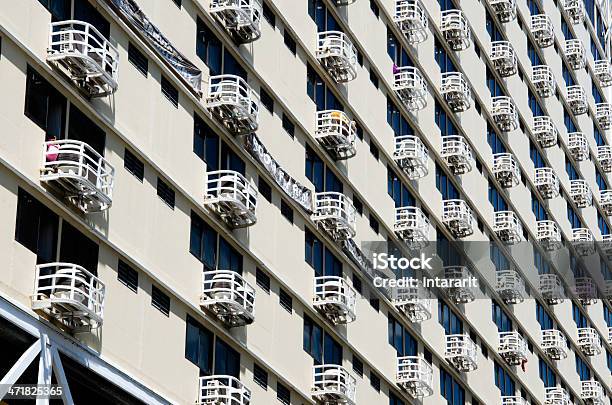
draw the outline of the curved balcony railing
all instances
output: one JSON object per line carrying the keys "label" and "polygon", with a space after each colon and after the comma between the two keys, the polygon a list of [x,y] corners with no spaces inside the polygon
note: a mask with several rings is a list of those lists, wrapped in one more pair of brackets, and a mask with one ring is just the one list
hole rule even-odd
{"label": "curved balcony railing", "polygon": [[522,223],[516,214],[512,211],[496,211],[494,217],[494,231],[503,242],[507,244],[515,244],[521,241],[523,230]]}
{"label": "curved balcony railing", "polygon": [[491,49],[490,58],[498,74],[503,77],[508,77],[517,73],[517,61],[515,52],[513,46],[509,41],[494,41],[491,45]]}
{"label": "curved balcony railing", "polygon": [[93,25],[86,22],[75,20],[55,22],[50,23],[49,46],[47,50],[47,60],[56,64],[62,68],[76,85],[80,88],[90,97],[102,97],[114,93],[118,87],[117,76],[119,55],[118,51]]}
{"label": "curved balcony railing", "polygon": [[599,60],[595,61],[594,72],[595,75],[599,80],[602,87],[607,87],[612,85],[612,64],[608,59]]}
{"label": "curved balcony railing", "polygon": [[568,86],[566,90],[567,92],[567,102],[570,107],[572,111],[575,115],[580,115],[584,114],[588,111],[588,107],[587,103],[586,94],[583,88],[579,85],[575,85],[571,86]]}
{"label": "curved balcony railing", "polygon": [[604,172],[608,173],[612,172],[612,146],[608,145],[601,145],[597,147],[597,159],[601,167]]}
{"label": "curved balcony railing", "polygon": [[580,256],[589,256],[595,253],[595,243],[593,235],[589,228],[572,228],[572,244]]}
{"label": "curved balcony railing", "polygon": [[596,329],[586,327],[588,328],[578,328],[578,338],[577,342],[579,347],[583,353],[587,356],[592,356],[599,355],[602,349],[599,335]]}
{"label": "curved balcony railing", "polygon": [[516,0],[489,0],[490,7],[492,7],[500,22],[505,23],[512,21],[516,18],[517,15]]}
{"label": "curved balcony railing", "polygon": [[578,70],[584,68],[586,64],[586,60],[585,49],[583,45],[581,40],[577,39],[569,39],[565,41],[564,48],[564,54],[567,59],[568,63],[573,70]]}
{"label": "curved balcony railing", "polygon": [[537,240],[546,251],[553,251],[558,249],[562,247],[562,236],[559,227],[555,221],[549,220],[541,220],[536,222],[537,230]]}
{"label": "curved balcony railing", "polygon": [[508,332],[499,332],[498,354],[510,365],[519,365],[527,360],[528,346],[522,335],[515,331]]}
{"label": "curved balcony railing", "polygon": [[261,32],[260,23],[262,11],[262,3],[258,0],[211,0],[210,5],[210,13],[217,18],[230,35],[240,43],[246,43],[253,42],[261,36]]}
{"label": "curved balcony railing", "polygon": [[556,81],[552,69],[547,65],[538,65],[532,67],[532,84],[536,87],[538,94],[542,97],[549,97],[555,94],[556,88]]}
{"label": "curved balcony railing", "polygon": [[433,370],[431,365],[425,359],[418,356],[405,356],[397,358],[397,370],[396,381],[398,385],[405,389],[410,396],[416,399],[431,396],[433,393]]}
{"label": "curved balcony railing", "polygon": [[448,136],[443,136],[442,139],[441,158],[445,161],[449,168],[455,175],[459,175],[467,173],[472,170],[473,157],[471,147],[463,136],[457,135],[452,135]]}
{"label": "curved balcony railing", "polygon": [[578,162],[586,160],[589,156],[589,148],[587,140],[585,136],[582,132],[575,132],[567,134],[569,139],[567,145],[570,155]]}
{"label": "curved balcony railing", "polygon": [[513,270],[500,270],[496,272],[496,286],[495,290],[506,304],[517,304],[524,301],[526,294],[525,285],[523,280],[517,271]]}
{"label": "curved balcony railing", "polygon": [[581,24],[584,18],[585,11],[584,2],[581,0],[563,0],[563,8],[566,12],[570,18],[573,24],[576,25]]}
{"label": "curved balcony railing", "polygon": [[34,288],[34,293],[32,297],[32,308],[44,312],[61,323],[71,331],[85,331],[101,327],[103,320],[103,312],[105,296],[105,285],[93,274],[81,266],[72,263],[55,262],[37,265],[36,270]]}
{"label": "curved balcony railing", "polygon": [[441,93],[445,99],[445,100],[453,112],[463,112],[468,110],[471,105],[471,90],[469,85],[462,72],[448,72],[442,73],[441,82]]}
{"label": "curved balcony railing", "polygon": [[493,155],[493,173],[502,187],[507,188],[513,187],[519,184],[521,179],[520,167],[512,154],[508,153],[499,153]]}
{"label": "curved balcony railing", "polygon": [[456,334],[454,335],[446,335],[446,346],[444,354],[445,359],[456,368],[459,372],[469,372],[477,369],[477,349],[476,345],[472,340],[468,334]]}
{"label": "curved balcony railing", "polygon": [[501,405],[529,405],[526,399],[523,398],[519,396],[502,396],[501,399]]}
{"label": "curved balcony railing", "polygon": [[[574,292],[578,297],[583,305],[588,305],[596,303],[598,295],[597,290],[597,286],[591,277],[577,277],[574,281]],[[593,247],[593,253],[594,251],[594,245]]]}
{"label": "curved balcony railing", "polygon": [[541,330],[541,347],[544,352],[553,360],[557,361],[566,358],[568,349],[567,345],[567,341],[564,334],[561,331],[554,329]]}
{"label": "curved balcony railing", "polygon": [[502,132],[509,132],[518,128],[518,113],[515,104],[511,97],[504,96],[492,97],[491,114],[496,124]]}
{"label": "curved balcony railing", "polygon": [[313,306],[319,310],[335,324],[344,324],[352,322],[356,319],[356,292],[354,288],[350,286],[344,278],[335,276],[321,276],[314,279],[314,293]]}
{"label": "curved balcony railing", "polygon": [[401,136],[395,137],[395,148],[393,157],[396,162],[407,175],[410,179],[414,180],[425,176],[429,173],[428,166],[429,154],[428,150],[418,136],[410,135]]}
{"label": "curved balcony railing", "polygon": [[336,159],[347,159],[356,155],[355,143],[356,131],[356,122],[350,119],[344,112],[337,110],[326,110],[317,112],[317,119],[315,133],[315,139]]}
{"label": "curved balcony railing", "polygon": [[592,194],[589,184],[584,180],[579,179],[577,180],[570,180],[570,196],[576,205],[580,208],[584,208],[592,205]]}
{"label": "curved balcony railing", "polygon": [[40,180],[59,186],[65,193],[68,199],[86,213],[104,211],[112,205],[112,193],[114,181],[114,168],[96,151],[86,143],[74,140],[64,139],[65,140],[48,141],[43,143],[43,159]]}
{"label": "curved balcony railing", "polygon": [[237,378],[227,375],[199,376],[199,392],[198,405],[249,405],[251,401],[251,391]]}
{"label": "curved balcony railing", "polygon": [[424,108],[427,104],[427,99],[428,89],[424,78],[419,70],[414,67],[407,66],[398,68],[394,74],[394,78],[393,89],[409,111],[418,111]]}
{"label": "curved balcony railing", "polygon": [[312,395],[317,401],[327,404],[338,404],[355,405],[356,379],[343,367],[339,365],[327,364],[323,365],[317,365],[313,366],[313,376]]}
{"label": "curved balcony railing", "polygon": [[230,170],[219,170],[206,173],[206,183],[205,190],[204,205],[208,206],[214,211],[229,225],[235,228],[250,226],[256,223],[256,209],[258,193],[256,188],[252,181],[248,181],[241,173]]}
{"label": "curved balcony railing", "polygon": [[206,106],[211,112],[214,117],[218,120],[230,131],[235,134],[244,134],[256,131],[258,127],[259,101],[257,94],[251,88],[244,79],[238,76],[225,74],[223,75],[212,76],[209,81],[208,94],[206,100]]}
{"label": "curved balcony railing", "polygon": [[241,326],[250,324],[254,321],[255,311],[255,290],[241,275],[234,271],[230,270],[203,271],[203,276],[202,293],[200,301],[200,305],[208,309],[227,325],[231,327]]}
{"label": "curved balcony railing", "polygon": [[451,9],[449,10],[445,10],[441,12],[441,23],[440,30],[451,48],[455,51],[460,51],[469,48],[471,40],[471,33],[467,18],[465,16],[461,10],[457,9]]}
{"label": "curved balcony railing", "polygon": [[531,15],[531,31],[535,38],[536,42],[540,48],[546,48],[551,46],[554,42],[554,30],[552,22],[549,16],[545,14],[541,14],[537,15]]}
{"label": "curved balcony railing", "polygon": [[600,126],[605,130],[612,128],[612,103],[597,103],[596,106],[596,119]]}
{"label": "curved balcony railing", "polygon": [[535,177],[534,184],[536,188],[540,193],[544,199],[549,199],[557,197],[560,193],[560,189],[559,180],[553,168],[543,167],[535,169]]}
{"label": "curved balcony railing", "polygon": [[608,189],[604,190],[600,190],[600,199],[599,203],[601,207],[605,214],[609,216],[612,215],[612,189]]}
{"label": "curved balcony railing", "polygon": [[355,209],[350,199],[341,193],[335,192],[321,192],[315,194],[315,203],[312,218],[315,223],[320,226],[336,240],[346,240],[354,237],[356,233],[355,225],[356,225]]}
{"label": "curved balcony railing", "polygon": [[[461,286],[454,286],[446,288],[447,294],[451,300],[457,304],[465,304],[475,300],[475,296],[473,288]],[[464,281],[472,278],[473,276],[469,269],[465,266],[444,266],[444,276],[448,281],[459,280]]]}
{"label": "curved balcony railing", "polygon": [[356,78],[357,53],[355,48],[347,35],[339,31],[326,31],[318,33],[317,40],[317,47],[316,56],[321,64],[335,81],[339,83],[344,83],[352,80]]}
{"label": "curved balcony railing", "polygon": [[558,131],[551,117],[547,116],[537,116],[533,118],[533,126],[532,131],[534,135],[541,147],[546,148],[554,146],[557,144],[558,135]]}
{"label": "curved balcony railing", "polygon": [[471,209],[465,201],[458,199],[451,200],[443,200],[443,212],[442,221],[448,228],[454,236],[459,238],[466,237],[473,234],[476,225],[476,221],[474,217]]}
{"label": "curved balcony railing", "polygon": [[394,291],[393,304],[401,311],[402,311],[411,322],[416,323],[422,322],[431,318],[432,314],[431,303],[431,293],[419,283],[416,287],[411,286],[403,288],[398,288]]}
{"label": "curved balcony railing", "polygon": [[394,21],[406,37],[409,43],[416,44],[423,42],[428,38],[428,19],[423,5],[417,0],[396,0],[395,7]]}
{"label": "curved balcony railing", "polygon": [[539,291],[544,299],[549,305],[553,305],[558,304],[563,302],[565,297],[564,288],[561,281],[560,277],[554,274],[540,274],[539,277]]}
{"label": "curved balcony railing", "polygon": [[398,236],[401,239],[411,244],[415,244],[420,247],[421,247],[429,241],[429,233],[431,225],[430,221],[420,208],[416,207],[397,207],[395,210],[395,216],[394,231]]}
{"label": "curved balcony railing", "polygon": [[583,401],[587,404],[598,405],[604,405],[606,398],[603,387],[598,381],[594,380],[588,380],[584,381],[581,381],[581,387],[580,396]]}
{"label": "curved balcony railing", "polygon": [[561,387],[549,387],[545,389],[544,404],[557,405],[572,405],[569,395],[565,389]]}

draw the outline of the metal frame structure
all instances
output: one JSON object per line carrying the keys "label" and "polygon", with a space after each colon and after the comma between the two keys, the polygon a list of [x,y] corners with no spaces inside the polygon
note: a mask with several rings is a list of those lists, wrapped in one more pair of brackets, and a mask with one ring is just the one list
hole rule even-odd
{"label": "metal frame structure", "polygon": [[357,128],[356,122],[350,119],[344,111],[336,110],[324,110],[316,112],[316,118],[315,139],[337,160],[342,160],[350,158],[356,155],[355,141]]}
{"label": "metal frame structure", "polygon": [[320,403],[332,405],[355,405],[356,380],[342,365],[326,364],[313,366],[313,379],[311,393],[312,397],[316,399]]}
{"label": "metal frame structure", "polygon": [[[446,288],[446,292],[450,299],[457,304],[464,304],[472,302],[475,300],[475,295],[473,289],[466,287],[453,287]],[[466,280],[474,276],[473,275],[467,266],[446,266],[443,268],[444,276],[447,280]]]}
{"label": "metal frame structure", "polygon": [[465,174],[471,171],[474,158],[473,157],[471,147],[464,137],[460,135],[449,135],[442,137],[442,145],[440,153],[442,158],[448,166],[451,171],[456,175],[460,175]]}
{"label": "metal frame structure", "polygon": [[259,0],[211,0],[209,9],[211,14],[218,19],[221,24],[236,41],[240,43],[248,43],[257,40],[261,35],[261,23],[262,5]]}
{"label": "metal frame structure", "polygon": [[568,353],[567,342],[566,338],[560,330],[554,329],[550,329],[546,330],[541,330],[541,347],[544,352],[553,360],[557,361],[566,358]]}
{"label": "metal frame structure", "polygon": [[538,94],[542,97],[549,97],[555,94],[556,86],[556,82],[552,68],[547,65],[538,65],[532,67],[532,84],[536,87]]}
{"label": "metal frame structure", "polygon": [[461,10],[457,9],[451,9],[449,10],[445,10],[441,12],[441,20],[440,29],[443,36],[453,51],[461,51],[469,48],[471,41],[471,31],[467,19]]}
{"label": "metal frame structure", "polygon": [[340,31],[324,31],[318,33],[317,40],[316,57],[332,78],[338,83],[345,83],[354,80],[357,75],[356,67],[357,65],[357,52],[347,35]]}
{"label": "metal frame structure", "polygon": [[325,315],[335,325],[342,324],[346,324],[356,320],[356,300],[357,294],[355,290],[343,277],[333,276],[320,276],[314,278],[314,287],[313,306]]}
{"label": "metal frame structure", "polygon": [[574,159],[579,162],[586,160],[589,156],[589,148],[587,140],[585,136],[582,132],[574,132],[568,134],[568,142],[567,146],[570,153]]}
{"label": "metal frame structure", "polygon": [[351,200],[342,193],[334,192],[322,192],[314,194],[314,207],[312,216],[312,220],[329,234],[331,235],[334,240],[344,240],[352,238],[356,235],[356,211]]}
{"label": "metal frame structure", "polygon": [[236,75],[224,74],[210,77],[209,82],[208,93],[205,101],[205,105],[216,119],[220,122],[231,132],[236,135],[248,134],[256,131],[258,127],[259,103],[259,99],[257,95],[243,78]]}
{"label": "metal frame structure", "polygon": [[517,18],[517,13],[516,0],[489,0],[490,7],[492,7],[498,18],[502,23],[507,23],[512,21]]}
{"label": "metal frame structure", "polygon": [[538,279],[539,281],[539,291],[542,296],[546,302],[550,305],[554,305],[559,304],[563,302],[565,298],[565,294],[563,285],[560,277],[555,274],[550,273],[548,274],[540,274]]}
{"label": "metal frame structure", "polygon": [[251,391],[238,379],[232,376],[226,375],[199,376],[199,396],[197,405],[249,405],[251,400]]}
{"label": "metal frame structure", "polygon": [[582,86],[578,85],[574,85],[572,86],[567,86],[566,91],[566,100],[572,111],[575,115],[580,115],[585,114],[588,110],[588,106],[585,92]]}
{"label": "metal frame structure", "polygon": [[471,209],[466,201],[458,199],[443,200],[443,210],[442,221],[448,228],[455,237],[462,238],[473,234],[476,226],[476,222]]}
{"label": "metal frame structure", "polygon": [[534,185],[544,199],[550,199],[559,196],[560,190],[559,180],[553,168],[546,167],[536,168],[535,171]]}
{"label": "metal frame structure", "polygon": [[575,180],[570,180],[570,196],[578,208],[584,208],[592,205],[593,199],[592,193],[590,187],[586,181],[581,179],[577,179]]}
{"label": "metal frame structure", "polygon": [[440,91],[452,112],[466,112],[471,106],[471,90],[469,85],[462,72],[447,72],[442,74]]}
{"label": "metal frame structure", "polygon": [[422,287],[420,281],[416,287],[412,286],[400,288],[396,288],[394,291],[393,303],[400,311],[404,313],[409,320],[414,323],[419,323],[431,318],[432,314],[432,303],[430,291]]}
{"label": "metal frame structure", "polygon": [[612,146],[608,145],[601,145],[597,147],[597,159],[602,169],[606,173],[612,173]]}
{"label": "metal frame structure", "polygon": [[578,70],[583,69],[586,65],[586,54],[584,46],[580,39],[566,39],[564,46],[564,54],[570,66],[574,70]]}
{"label": "metal frame structure", "polygon": [[489,55],[495,69],[501,77],[508,77],[517,73],[517,58],[512,44],[508,41],[493,41],[491,44],[491,51]]}
{"label": "metal frame structure", "polygon": [[515,270],[510,269],[508,270],[500,270],[496,271],[496,283],[495,290],[506,304],[517,304],[523,302],[526,295],[525,284],[519,273]]}
{"label": "metal frame structure", "polygon": [[429,153],[427,148],[418,136],[412,135],[401,136],[395,137],[395,148],[393,156],[394,160],[412,181],[425,176],[429,173],[428,167]]}
{"label": "metal frame structure", "polygon": [[543,248],[547,251],[553,251],[558,249],[562,247],[562,236],[558,225],[555,221],[549,220],[542,220],[536,222],[537,230],[536,236],[538,241]]}
{"label": "metal frame structure", "polygon": [[592,356],[599,355],[602,349],[601,345],[601,341],[597,330],[593,328],[588,327],[586,328],[578,328],[578,338],[577,343],[582,352],[587,356]]}
{"label": "metal frame structure", "polygon": [[429,239],[429,235],[431,224],[427,217],[420,208],[407,206],[409,207],[397,207],[395,210],[394,232],[398,235],[398,237],[408,243],[409,246],[419,249],[425,247]]}
{"label": "metal frame structure", "polygon": [[398,96],[409,111],[417,111],[421,110],[427,106],[427,98],[428,90],[426,82],[421,73],[417,68],[409,66],[397,68],[394,74],[393,90]]}
{"label": "metal frame structure", "polygon": [[431,365],[424,358],[417,356],[404,356],[397,358],[397,369],[396,380],[397,384],[405,390],[409,395],[415,399],[420,399],[433,395],[433,370]]}
{"label": "metal frame structure", "polygon": [[509,332],[499,332],[499,337],[498,354],[510,365],[517,366],[527,360],[528,345],[521,335],[516,331],[511,331]]}
{"label": "metal frame structure", "polygon": [[427,14],[423,5],[419,0],[395,0],[395,12],[393,20],[395,22],[406,37],[409,43],[416,45],[425,41],[428,36],[428,27],[429,27]]}
{"label": "metal frame structure", "polygon": [[204,205],[209,207],[215,212],[230,226],[234,228],[238,228],[250,226],[256,223],[256,209],[258,193],[257,189],[253,182],[246,179],[241,173],[231,170],[219,170],[206,172],[206,180],[204,198]]}
{"label": "metal frame structure", "polygon": [[511,153],[498,153],[493,155],[493,165],[492,170],[495,177],[502,187],[509,188],[516,186],[521,182],[521,176],[520,167],[514,157]]}
{"label": "metal frame structure", "polygon": [[537,45],[541,48],[546,48],[552,46],[554,42],[554,28],[551,20],[549,16],[545,14],[541,14],[537,15],[532,15],[531,18],[531,26],[530,24],[531,31],[535,38]]}
{"label": "metal frame structure", "polygon": [[462,372],[467,372],[476,370],[478,366],[477,361],[477,347],[468,334],[455,334],[453,335],[446,335],[446,343],[444,355],[445,359],[459,371]]}
{"label": "metal frame structure", "polygon": [[202,294],[200,300],[200,306],[208,309],[213,313],[225,324],[230,327],[236,327],[250,324],[254,321],[255,315],[255,289],[237,272],[230,270],[213,270],[211,271],[204,271],[202,275]]}
{"label": "metal frame structure", "polygon": [[523,230],[522,223],[514,211],[498,211],[494,213],[494,225],[493,230],[504,243],[509,244],[515,244],[521,241]]}
{"label": "metal frame structure", "polygon": [[570,397],[566,390],[562,387],[545,387],[544,402],[545,405],[572,405],[572,402],[570,401]]}
{"label": "metal frame structure", "polygon": [[511,97],[503,96],[492,97],[491,114],[495,123],[502,132],[510,132],[515,130],[519,127],[518,112],[515,103]]}
{"label": "metal frame structure", "polygon": [[552,118],[548,116],[537,116],[533,118],[533,124],[532,131],[535,137],[542,148],[547,148],[552,147],[556,145],[559,134],[557,129]]}
{"label": "metal frame structure", "polygon": [[594,380],[588,380],[584,381],[581,381],[581,391],[580,396],[584,403],[588,405],[605,405],[606,396],[603,389],[602,385],[598,381]]}

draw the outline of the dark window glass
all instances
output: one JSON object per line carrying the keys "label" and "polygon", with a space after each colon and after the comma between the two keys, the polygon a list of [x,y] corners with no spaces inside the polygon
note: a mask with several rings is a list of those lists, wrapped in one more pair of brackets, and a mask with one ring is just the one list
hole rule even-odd
{"label": "dark window glass", "polygon": [[182,1],[183,0],[172,0],[180,9]]}
{"label": "dark window glass", "polygon": [[281,288],[280,290],[279,288],[279,302],[281,306],[282,307],[290,313],[292,313],[292,297],[286,291]]}
{"label": "dark window glass", "polygon": [[240,369],[240,354],[226,343],[218,337],[215,340],[215,352],[214,373],[217,375],[228,375],[237,378],[239,377]]}
{"label": "dark window glass", "polygon": [[162,92],[175,107],[178,107],[179,94],[178,89],[174,87],[170,81],[163,76],[162,75],[161,82],[161,88]]}
{"label": "dark window glass", "polygon": [[297,51],[297,46],[296,42],[289,31],[286,28],[284,31],[284,43],[290,51],[291,53],[295,55]]}
{"label": "dark window glass", "polygon": [[99,247],[96,243],[65,221],[63,221],[62,225],[60,255],[60,261],[63,262],[76,264],[81,266],[93,274],[97,276],[98,258]]}
{"label": "dark window glass", "polygon": [[119,258],[118,265],[118,280],[130,289],[135,292],[137,292],[138,286],[138,272],[132,268],[126,263]]}
{"label": "dark window glass", "polygon": [[[70,139],[84,142],[101,155],[104,156],[105,144],[105,132],[99,127],[88,117],[72,104],[71,103],[70,110],[69,119],[68,138]],[[94,159],[97,157],[93,156],[91,157]]]}
{"label": "dark window glass", "polygon": [[144,54],[134,45],[130,42],[128,46],[128,61],[132,63],[136,69],[142,73],[146,77],[148,74],[148,60]]}
{"label": "dark window glass", "polygon": [[219,166],[219,137],[201,118],[194,114],[194,153],[204,161],[207,165],[207,170],[210,171],[218,170]]}
{"label": "dark window glass", "polygon": [[219,240],[219,248],[218,269],[229,270],[242,274],[243,268],[243,256],[227,242],[224,238],[220,237]]}
{"label": "dark window glass", "polygon": [[263,289],[266,293],[270,293],[270,277],[262,270],[258,268],[256,270],[256,284]]}
{"label": "dark window glass", "polygon": [[213,333],[209,331],[188,315],[186,323],[186,333],[185,358],[192,362],[200,368],[201,374],[206,375],[210,375],[212,372],[213,350],[213,343],[214,337]]}
{"label": "dark window glass", "polygon": [[371,214],[369,216],[369,223],[371,228],[377,233],[379,233],[379,223],[377,219]]}
{"label": "dark window glass", "polygon": [[24,114],[45,131],[47,135],[46,139],[53,137],[59,139],[63,138],[64,130],[66,119],[66,98],[50,85],[47,81],[28,65],[27,74],[25,108]]}
{"label": "dark window glass", "polygon": [[320,326],[313,322],[309,317],[305,316],[304,318],[303,335],[303,348],[314,360],[315,364],[321,364],[323,357],[323,332]]}
{"label": "dark window glass", "polygon": [[71,0],[39,0],[40,3],[51,12],[52,16],[52,22],[61,21],[70,19],[71,11]]}
{"label": "dark window glass", "polygon": [[93,25],[107,40],[110,36],[110,24],[102,15],[96,8],[94,5],[87,1],[73,1],[74,9],[74,18],[75,20],[87,22]]}
{"label": "dark window glass", "polygon": [[223,47],[221,42],[199,17],[197,20],[196,47],[196,53],[201,60],[209,67],[211,75],[218,75],[222,73],[222,63]]}
{"label": "dark window glass", "polygon": [[352,365],[353,363],[353,369],[358,376],[362,377],[363,375],[363,363],[357,356],[353,354]]}
{"label": "dark window glass", "polygon": [[217,233],[196,214],[192,211],[191,216],[190,247],[190,252],[204,264],[205,268],[210,270],[215,269],[216,257],[216,249]]}
{"label": "dark window glass", "polygon": [[16,218],[15,240],[37,255],[37,263],[47,263],[56,261],[58,231],[59,225],[59,217],[49,209],[24,190],[20,188],[18,190],[18,200]]}
{"label": "dark window glass", "polygon": [[158,177],[157,180],[157,195],[170,207],[174,210],[175,202],[175,191],[166,183]]}
{"label": "dark window glass", "polygon": [[277,399],[282,403],[286,405],[289,405],[291,402],[291,391],[281,383],[277,381]]}
{"label": "dark window glass", "polygon": [[370,383],[373,388],[378,392],[380,392],[380,377],[379,377],[372,371],[370,371]]}
{"label": "dark window glass", "polygon": [[153,307],[157,309],[162,313],[167,316],[169,316],[170,310],[170,297],[162,292],[159,288],[153,285],[151,294],[152,300],[151,302]]}
{"label": "dark window glass", "polygon": [[353,205],[359,215],[363,215],[363,204],[362,202],[357,196],[353,195],[353,200],[352,198]]}
{"label": "dark window glass", "polygon": [[271,112],[273,112],[274,108],[274,102],[273,98],[262,88],[260,88],[260,99],[263,106]]}
{"label": "dark window glass", "polygon": [[270,185],[260,176],[258,178],[258,191],[267,201],[272,202],[272,190]]}
{"label": "dark window glass", "polygon": [[268,380],[268,372],[254,362],[254,366],[253,370],[254,378],[253,376],[255,383],[256,383],[265,390],[267,390]]}
{"label": "dark window glass", "polygon": [[280,209],[282,215],[291,223],[293,223],[293,211],[290,205],[288,204],[283,200],[281,200],[281,204]]}
{"label": "dark window glass", "polygon": [[127,149],[125,149],[124,156],[124,168],[134,175],[136,178],[142,182],[144,178],[144,163],[139,160],[134,154]]}
{"label": "dark window glass", "polygon": [[290,117],[284,113],[283,112],[282,119],[282,126],[285,131],[293,138],[294,137],[295,129],[295,124],[292,122]]}
{"label": "dark window glass", "polygon": [[266,21],[274,28],[275,28],[275,20],[276,18],[274,13],[271,8],[270,8],[266,2],[263,2],[262,7],[262,13]]}

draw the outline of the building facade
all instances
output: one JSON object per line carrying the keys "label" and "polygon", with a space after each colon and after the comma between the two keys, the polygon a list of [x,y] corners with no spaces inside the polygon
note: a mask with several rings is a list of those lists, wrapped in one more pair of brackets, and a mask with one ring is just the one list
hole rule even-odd
{"label": "building facade", "polygon": [[[97,0],[19,0],[0,4],[0,258],[0,402],[12,403],[13,384],[52,384],[62,387],[62,402],[234,405],[295,404],[612,404],[612,231],[612,147],[609,136],[612,125],[610,3],[596,0]],[[374,241],[405,253],[430,252],[445,279],[477,279],[479,287],[386,289],[375,283],[386,274],[375,269],[367,249]]]}

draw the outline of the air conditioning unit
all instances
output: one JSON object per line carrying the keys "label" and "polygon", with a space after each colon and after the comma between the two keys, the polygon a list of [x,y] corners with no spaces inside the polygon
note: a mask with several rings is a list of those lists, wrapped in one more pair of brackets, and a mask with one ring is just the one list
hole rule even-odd
{"label": "air conditioning unit", "polygon": [[585,49],[583,45],[581,40],[577,39],[569,39],[565,41],[564,49],[564,53],[570,67],[575,70],[583,69],[585,67],[586,63]]}
{"label": "air conditioning unit", "polygon": [[415,45],[425,41],[428,36],[428,19],[423,5],[417,0],[396,0],[395,5],[395,12],[393,20],[404,34],[406,37],[409,43]]}
{"label": "air conditioning unit", "polygon": [[467,19],[461,10],[457,9],[451,9],[449,10],[445,10],[441,12],[441,24],[440,29],[444,37],[450,46],[455,51],[461,51],[469,48],[471,40],[470,28]]}
{"label": "air conditioning unit", "polygon": [[554,146],[557,144],[558,135],[558,131],[552,119],[548,116],[538,116],[533,118],[533,124],[532,131],[534,135],[541,147],[546,148]]}
{"label": "air conditioning unit", "polygon": [[536,222],[537,229],[537,233],[536,237],[541,246],[547,251],[553,251],[558,249],[562,247],[562,238],[560,230],[556,222],[549,220],[542,220]]}
{"label": "air conditioning unit", "polygon": [[329,364],[323,365],[317,365],[313,366],[313,380],[311,393],[313,398],[320,403],[332,405],[355,405],[356,379],[343,367],[339,365]]}
{"label": "air conditioning unit", "polygon": [[352,322],[356,319],[356,292],[354,288],[350,286],[344,278],[335,276],[320,276],[314,278],[314,293],[313,306],[327,317],[336,325],[341,324],[346,324]]}
{"label": "air conditioning unit", "polygon": [[575,204],[580,208],[584,208],[592,205],[592,193],[590,188],[588,184],[585,180],[577,179],[579,180],[570,180],[570,195]]}
{"label": "air conditioning unit", "polygon": [[217,171],[211,171],[206,173],[206,182],[204,204],[219,215],[228,225],[234,228],[248,227],[256,223],[256,209],[258,193],[256,188],[253,182],[246,179],[241,173],[230,170],[219,170]]}
{"label": "air conditioning unit", "polygon": [[396,382],[401,387],[414,399],[420,399],[433,395],[433,370],[431,365],[423,358],[416,356],[397,357],[397,367]]}
{"label": "air conditioning unit", "polygon": [[566,358],[568,349],[567,345],[567,341],[564,334],[560,331],[555,329],[550,329],[546,330],[541,330],[541,346],[543,351],[553,360],[557,361]]}
{"label": "air conditioning unit", "polygon": [[517,129],[519,125],[517,109],[511,97],[504,96],[492,97],[491,115],[501,132],[509,132]]}
{"label": "air conditioning unit", "polygon": [[355,79],[357,74],[356,68],[357,64],[357,52],[347,35],[339,31],[326,31],[318,33],[317,42],[316,58],[327,71],[332,78],[338,83],[344,83]]}
{"label": "air conditioning unit", "polygon": [[512,154],[508,153],[499,153],[493,155],[493,174],[502,187],[507,188],[516,186],[520,183],[521,177],[520,168]]}
{"label": "air conditioning unit", "polygon": [[490,58],[498,74],[503,77],[508,77],[517,73],[517,61],[514,49],[512,45],[509,41],[493,41],[491,51]]}
{"label": "air conditioning unit", "polygon": [[427,99],[428,89],[425,80],[418,69],[414,67],[407,66],[398,68],[394,74],[394,78],[393,89],[405,106],[410,111],[418,111],[424,108],[427,104]]}
{"label": "air conditioning unit", "polygon": [[442,143],[441,156],[448,166],[451,171],[456,175],[461,175],[470,172],[472,169],[473,158],[471,148],[467,141],[463,136],[456,135],[442,136]]}
{"label": "air conditioning unit", "polygon": [[222,75],[212,76],[209,80],[208,94],[205,101],[206,106],[213,116],[224,126],[231,132],[237,135],[251,133],[256,131],[258,127],[259,99],[257,95],[251,88],[244,79],[238,76],[226,74]]}
{"label": "air conditioning unit", "polygon": [[541,14],[537,15],[531,15],[531,31],[535,38],[536,42],[540,48],[546,48],[551,46],[554,42],[554,30],[552,22],[549,16],[545,14]]}
{"label": "air conditioning unit", "polygon": [[355,144],[356,130],[356,123],[347,116],[343,111],[335,110],[325,110],[316,112],[317,122],[316,120],[315,138],[332,156],[335,160],[342,160],[355,156],[356,152]]}
{"label": "air conditioning unit", "polygon": [[584,114],[588,111],[588,107],[585,90],[579,85],[567,86],[567,102],[575,116]]}

